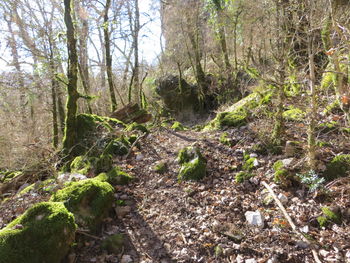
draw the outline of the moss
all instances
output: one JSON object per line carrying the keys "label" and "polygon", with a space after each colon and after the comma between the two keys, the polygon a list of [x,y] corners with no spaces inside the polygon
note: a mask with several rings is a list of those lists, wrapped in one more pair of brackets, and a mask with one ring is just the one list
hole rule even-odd
{"label": "moss", "polygon": [[341,222],[341,217],[340,213],[335,211],[335,209],[332,209],[328,207],[323,207],[321,208],[323,215],[324,216],[320,216],[317,218],[318,224],[319,222],[320,227],[325,227],[331,223],[340,224]]}
{"label": "moss", "polygon": [[252,173],[244,171],[240,171],[235,177],[235,181],[238,183],[243,183],[245,180],[250,179],[250,178],[256,176]]}
{"label": "moss", "polygon": [[72,183],[68,186],[58,191],[51,197],[50,201],[63,202],[68,210],[74,214],[76,219],[76,223],[81,227],[88,227],[92,231],[96,231],[103,218],[111,207],[112,207],[114,188],[108,183],[93,179],[86,180]]}
{"label": "moss", "polygon": [[322,76],[321,84],[321,88],[322,90],[327,89],[334,86],[334,84],[336,80],[336,75],[332,72],[325,72]]}
{"label": "moss", "polygon": [[93,178],[102,182],[107,182],[111,184],[112,185],[125,185],[127,184],[135,178],[123,171],[118,167],[115,167],[112,169],[107,173],[102,173],[97,176],[98,177]]}
{"label": "moss", "polygon": [[175,121],[171,127],[171,129],[173,129],[175,131],[185,131],[186,129],[180,122],[176,121]]}
{"label": "moss", "polygon": [[35,205],[29,209],[22,215],[13,221],[0,231],[0,263],[35,263],[39,262],[48,263],[59,263],[67,253],[74,240],[76,227],[74,221],[74,217],[65,207],[62,203],[44,202]]}
{"label": "moss", "polygon": [[162,162],[158,163],[158,164],[154,166],[153,170],[157,173],[162,174],[166,172],[167,172],[168,168],[167,163],[165,162]]}
{"label": "moss", "polygon": [[221,142],[219,143],[221,143],[228,146],[232,146],[234,145],[233,141],[229,138],[228,137],[228,133],[226,132],[222,132],[224,133],[221,133],[219,141]]}
{"label": "moss", "polygon": [[146,127],[145,125],[139,124],[135,122],[134,122],[130,124],[126,127],[127,128],[124,130],[128,131],[139,131],[143,133],[148,133],[149,131]]}
{"label": "moss", "polygon": [[306,113],[300,109],[292,106],[291,108],[283,112],[283,118],[290,121],[301,121],[306,117]]}
{"label": "moss", "polygon": [[70,168],[71,172],[77,173],[85,175],[89,173],[93,167],[91,162],[88,157],[82,156],[77,156],[72,162],[70,165]]}
{"label": "moss", "polygon": [[336,113],[340,111],[341,111],[340,104],[338,100],[336,99],[334,99],[334,101],[328,105],[327,106],[324,110],[323,113],[327,115],[332,113]]}
{"label": "moss", "polygon": [[246,171],[252,171],[255,167],[254,168],[254,163],[256,159],[255,157],[251,158],[249,154],[245,154],[244,157],[244,162],[242,166],[242,169]]}
{"label": "moss", "polygon": [[102,154],[98,159],[96,162],[95,169],[95,173],[97,174],[103,172],[110,171],[108,170],[112,169],[113,163],[112,156],[109,154]]}
{"label": "moss", "polygon": [[328,122],[322,123],[318,125],[317,129],[323,132],[330,132],[334,131],[338,129],[338,123],[334,121],[330,121]]}
{"label": "moss", "polygon": [[124,136],[120,136],[122,137],[113,140],[107,145],[104,151],[104,154],[109,154],[117,156],[122,156],[128,153],[129,147],[130,147],[130,143]]}
{"label": "moss", "polygon": [[56,180],[52,178],[44,181],[39,181],[30,185],[26,187],[21,191],[19,192],[19,196],[33,191],[37,191],[50,192],[55,188],[56,182]]}
{"label": "moss", "polygon": [[287,185],[289,184],[290,174],[288,170],[284,168],[283,162],[281,160],[274,162],[273,168],[275,172],[274,175],[274,181],[275,183],[279,183],[286,186]]}
{"label": "moss", "polygon": [[206,174],[206,161],[200,152],[199,148],[193,147],[186,147],[180,151],[178,156],[178,160],[181,165],[181,167],[178,174],[178,178],[180,181],[183,180],[199,180],[203,178]]}
{"label": "moss", "polygon": [[334,157],[332,161],[328,164],[324,173],[325,178],[328,180],[332,180],[337,178],[346,176],[346,175],[350,170],[350,154],[343,154],[335,157]]}
{"label": "moss", "polygon": [[109,254],[118,254],[122,252],[123,252],[124,242],[124,235],[120,233],[121,234],[115,234],[106,238],[102,243],[102,245],[101,247],[106,250]]}
{"label": "moss", "polygon": [[10,181],[16,177],[23,174],[23,172],[19,171],[5,171],[0,173],[0,183],[6,183]]}
{"label": "moss", "polygon": [[341,128],[341,132],[348,134],[350,134],[350,128]]}

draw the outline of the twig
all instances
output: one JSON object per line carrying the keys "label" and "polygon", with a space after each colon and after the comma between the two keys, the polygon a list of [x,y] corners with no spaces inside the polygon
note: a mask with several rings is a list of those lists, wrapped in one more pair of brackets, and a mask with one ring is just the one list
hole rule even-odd
{"label": "twig", "polygon": [[139,141],[147,135],[148,135],[147,131],[146,133],[144,133],[136,139],[134,143],[130,146],[130,148],[128,152],[124,157],[124,159],[127,159],[131,153],[133,148]]}
{"label": "twig", "polygon": [[101,240],[102,240],[102,238],[92,235],[83,230],[78,229],[76,232],[76,233],[81,234],[94,239]]}
{"label": "twig", "polygon": [[278,198],[271,188],[267,183],[263,181],[262,184],[269,192],[282,212],[284,216],[285,217],[295,233],[305,242],[310,246],[312,253],[316,263],[321,263],[323,262],[319,259],[318,254],[312,243],[299,231],[289,215],[283,205]]}

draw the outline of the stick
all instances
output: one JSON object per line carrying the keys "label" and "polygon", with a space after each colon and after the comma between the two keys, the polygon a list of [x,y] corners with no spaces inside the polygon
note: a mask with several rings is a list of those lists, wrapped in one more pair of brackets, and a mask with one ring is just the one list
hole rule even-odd
{"label": "stick", "polygon": [[323,262],[319,259],[318,254],[312,243],[299,231],[289,215],[283,205],[278,198],[271,188],[267,183],[263,181],[262,184],[269,192],[282,212],[284,216],[285,217],[295,233],[305,242],[311,247],[311,250],[316,263],[321,263]]}
{"label": "stick", "polygon": [[76,232],[76,233],[81,234],[94,239],[101,240],[102,240],[102,238],[92,235],[88,233],[83,230],[79,230],[79,228]]}
{"label": "stick", "polygon": [[143,133],[142,135],[138,137],[135,141],[130,147],[129,151],[128,152],[125,156],[124,159],[127,159],[131,153],[133,148],[140,140],[148,134],[149,133]]}

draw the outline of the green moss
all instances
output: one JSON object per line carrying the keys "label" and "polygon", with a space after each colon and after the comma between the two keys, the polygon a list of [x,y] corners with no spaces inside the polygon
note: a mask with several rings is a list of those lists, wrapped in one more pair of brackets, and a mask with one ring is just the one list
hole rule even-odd
{"label": "green moss", "polygon": [[335,80],[336,82],[336,77],[335,73],[331,72],[326,72],[322,75],[321,86],[322,91],[323,89],[327,89],[334,86]]}
{"label": "green moss", "polygon": [[23,174],[21,171],[4,171],[0,173],[0,183],[6,183],[10,181],[16,177]]}
{"label": "green moss", "polygon": [[276,162],[275,162],[273,166],[274,172],[275,170],[274,177],[274,181],[275,183],[279,183],[283,185],[287,185],[289,184],[290,174],[288,170],[284,168],[283,162],[280,160]]}
{"label": "green moss", "polygon": [[115,234],[113,235],[108,237],[102,242],[102,246],[101,247],[106,250],[109,254],[118,254],[122,252],[123,252],[124,242],[124,235],[122,234]]}
{"label": "green moss", "polygon": [[292,106],[287,110],[283,112],[283,118],[290,121],[301,121],[306,117],[306,113],[300,109]]}
{"label": "green moss", "polygon": [[193,147],[186,147],[180,151],[178,156],[178,160],[181,165],[181,167],[179,171],[178,178],[180,181],[183,180],[199,180],[203,178],[206,174],[206,161],[200,152],[199,148]]}
{"label": "green moss", "polygon": [[165,162],[162,162],[158,163],[158,164],[154,166],[153,170],[157,173],[162,174],[166,172],[167,172],[168,168],[167,163]]}
{"label": "green moss", "polygon": [[173,129],[175,131],[185,131],[186,129],[180,122],[176,121],[175,121],[171,127],[171,129]]}
{"label": "green moss", "polygon": [[95,173],[97,174],[102,172],[106,172],[112,169],[113,163],[112,156],[109,154],[102,154],[98,159],[96,162],[95,169]]}
{"label": "green moss", "polygon": [[228,146],[232,146],[234,145],[233,141],[229,138],[228,137],[228,133],[226,132],[222,132],[224,133],[221,133],[219,141],[221,142],[219,143],[221,143]]}
{"label": "green moss", "polygon": [[93,178],[102,182],[107,182],[111,184],[112,185],[125,185],[132,181],[135,178],[123,171],[118,167],[115,167],[112,169],[107,173],[102,173],[97,176],[98,177]]}
{"label": "green moss", "polygon": [[130,124],[126,127],[126,129],[124,130],[129,131],[141,131],[143,133],[147,133],[149,132],[145,125],[139,124],[135,122],[134,122]]}
{"label": "green moss", "polygon": [[30,185],[26,187],[21,191],[20,191],[18,195],[20,196],[27,193],[34,191],[40,191],[47,192],[51,192],[55,187],[56,182],[55,179],[51,178],[44,181],[39,181]]}
{"label": "green moss", "polygon": [[317,218],[318,224],[319,222],[320,227],[325,227],[331,223],[340,224],[341,222],[341,217],[340,213],[333,211],[335,210],[328,207],[323,207],[321,208],[323,215],[324,216],[320,216]]}
{"label": "green moss", "polygon": [[341,132],[348,134],[350,134],[350,128],[341,128]]}
{"label": "green moss", "polygon": [[256,176],[252,173],[244,171],[240,171],[235,177],[235,181],[238,183],[242,183],[246,180],[251,179],[249,178]]}
{"label": "green moss", "polygon": [[327,115],[332,113],[336,113],[340,111],[341,111],[340,104],[338,100],[336,98],[331,104],[327,105],[328,106],[324,109],[323,113]]}
{"label": "green moss", "polygon": [[249,154],[245,154],[244,157],[244,162],[242,166],[242,169],[245,171],[252,171],[255,167],[254,168],[254,163],[256,159],[257,158],[251,158]]}
{"label": "green moss", "polygon": [[346,176],[347,174],[350,170],[350,154],[343,154],[335,157],[333,159],[327,166],[326,171],[325,169],[324,175],[327,180],[332,180],[337,178]]}
{"label": "green moss", "polygon": [[338,129],[338,123],[334,121],[330,121],[328,122],[327,122],[319,124],[317,128],[323,132],[327,132],[336,131],[334,130]]}
{"label": "green moss", "polygon": [[29,209],[22,215],[13,221],[0,231],[0,263],[35,263],[39,262],[48,263],[59,263],[67,253],[74,240],[76,227],[74,221],[74,217],[65,207],[62,203],[44,202],[35,205]]}
{"label": "green moss", "polygon": [[84,156],[77,156],[72,162],[70,165],[70,168],[71,172],[77,173],[85,175],[89,173],[89,172],[93,167],[88,157]]}
{"label": "green moss", "polygon": [[122,137],[113,140],[107,145],[104,151],[104,154],[109,154],[117,156],[122,156],[128,153],[129,147],[130,147],[130,143],[124,136],[120,136]]}
{"label": "green moss", "polygon": [[68,186],[58,191],[51,197],[50,201],[59,202],[64,202],[67,209],[75,215],[76,223],[81,227],[88,227],[92,231],[96,231],[103,218],[111,207],[112,207],[114,188],[108,183],[93,179],[90,179],[72,183]]}

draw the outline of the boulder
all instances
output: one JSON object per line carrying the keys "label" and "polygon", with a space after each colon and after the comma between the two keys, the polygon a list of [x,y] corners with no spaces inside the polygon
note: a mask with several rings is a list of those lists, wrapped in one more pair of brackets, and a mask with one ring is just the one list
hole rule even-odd
{"label": "boulder", "polygon": [[68,210],[74,214],[76,222],[81,228],[89,228],[91,231],[96,232],[102,220],[112,206],[114,189],[109,183],[93,179],[87,179],[87,180],[71,183],[66,187],[58,191],[51,197],[50,201],[57,202],[63,202]]}
{"label": "boulder", "polygon": [[64,258],[73,242],[74,243],[76,226],[73,214],[66,209],[63,203],[49,202],[44,202],[35,205],[29,209],[22,215],[7,225],[4,229],[0,230],[0,263],[24,263],[22,262],[33,263],[39,262],[48,263],[59,263]]}
{"label": "boulder", "polygon": [[183,180],[199,180],[203,178],[206,174],[206,161],[205,159],[200,152],[200,150],[196,147],[186,147],[180,151],[178,157],[178,161],[181,166],[181,167],[178,174],[178,178],[180,181]]}

